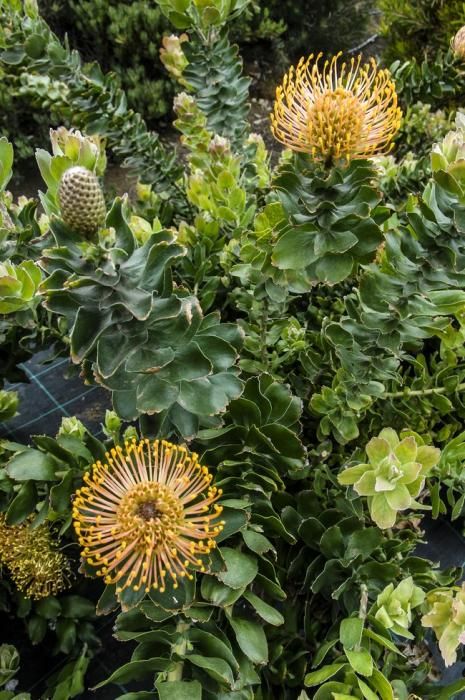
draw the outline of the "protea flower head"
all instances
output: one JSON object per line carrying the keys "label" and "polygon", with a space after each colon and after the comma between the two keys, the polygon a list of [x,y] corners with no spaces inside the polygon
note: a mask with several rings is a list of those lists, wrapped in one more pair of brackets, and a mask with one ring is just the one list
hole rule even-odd
{"label": "protea flower head", "polygon": [[138,442],[134,439],[131,443],[126,442],[124,449],[118,446],[107,453],[107,463],[94,463],[92,473],[84,476],[86,484],[76,494],[73,513],[75,529],[82,547],[82,556],[108,584],[117,583],[117,594],[126,588],[164,591],[169,580],[176,589],[181,578],[193,579],[191,569],[205,571],[205,558],[216,545],[215,538],[222,530],[224,522],[217,520],[223,508],[215,503],[222,491],[211,485],[212,477],[207,468],[200,465],[196,454],[163,440],[150,441],[146,438]]}
{"label": "protea flower head", "polygon": [[0,514],[0,563],[6,567],[17,588],[28,598],[37,599],[56,594],[69,587],[70,577],[70,565],[64,554],[60,551],[48,525],[44,523],[32,529],[30,519],[18,525],[10,526],[6,524],[5,515]]}
{"label": "protea flower head", "polygon": [[452,50],[457,58],[464,60],[465,58],[465,26],[462,26],[457,32],[451,41],[451,46]]}
{"label": "protea flower head", "polygon": [[321,67],[322,54],[301,59],[296,68],[291,67],[276,92],[274,111],[271,116],[272,131],[276,139],[294,151],[307,153],[314,159],[330,164],[368,157],[388,152],[392,146],[391,142],[400,125],[401,115],[394,84],[388,71],[379,69],[374,58],[362,66],[361,55],[341,64],[341,52],[330,60],[325,60]]}
{"label": "protea flower head", "polygon": [[58,199],[63,220],[73,230],[84,235],[95,233],[104,220],[106,211],[103,193],[96,175],[85,167],[79,166],[74,166],[65,171],[60,181],[58,192]]}

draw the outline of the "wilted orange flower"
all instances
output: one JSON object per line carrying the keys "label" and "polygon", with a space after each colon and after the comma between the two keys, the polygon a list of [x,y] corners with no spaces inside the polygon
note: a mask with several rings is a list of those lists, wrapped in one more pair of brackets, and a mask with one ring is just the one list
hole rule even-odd
{"label": "wilted orange flower", "polygon": [[365,65],[361,65],[361,56],[340,64],[341,52],[330,61],[326,59],[321,70],[319,64],[322,53],[315,58],[312,53],[306,61],[303,57],[296,68],[292,67],[285,76],[282,85],[277,88],[274,112],[271,116],[272,130],[275,138],[294,151],[309,153],[314,159],[330,164],[335,161],[347,161],[357,158],[365,158],[390,151],[391,140],[399,128],[401,120],[401,111],[397,104],[397,95],[388,70],[379,70],[374,59]]}
{"label": "wilted orange flower", "polygon": [[223,508],[216,504],[211,507],[223,492],[211,485],[212,477],[207,468],[200,465],[196,454],[165,441],[143,439],[138,444],[135,439],[130,443],[126,442],[124,450],[118,446],[106,454],[107,461],[104,465],[99,461],[93,465],[92,473],[84,476],[85,485],[76,494],[73,511],[74,525],[82,549],[82,555],[88,564],[97,567],[96,574],[104,577],[106,584],[118,583],[117,594],[129,587],[136,591],[144,587],[147,593],[153,588],[164,592],[168,574],[174,588],[178,588],[178,578],[193,578],[189,568],[205,571],[203,556],[208,555],[216,543],[214,538],[222,531],[224,523],[217,520]]}

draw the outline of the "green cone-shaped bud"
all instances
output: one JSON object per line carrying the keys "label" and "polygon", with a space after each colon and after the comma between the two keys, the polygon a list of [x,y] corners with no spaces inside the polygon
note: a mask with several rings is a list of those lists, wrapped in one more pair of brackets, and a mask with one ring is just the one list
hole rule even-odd
{"label": "green cone-shaped bud", "polygon": [[84,234],[94,234],[104,221],[106,211],[104,197],[98,179],[94,173],[81,166],[75,166],[67,170],[62,176],[58,191],[58,199],[63,220],[67,225],[75,231]]}

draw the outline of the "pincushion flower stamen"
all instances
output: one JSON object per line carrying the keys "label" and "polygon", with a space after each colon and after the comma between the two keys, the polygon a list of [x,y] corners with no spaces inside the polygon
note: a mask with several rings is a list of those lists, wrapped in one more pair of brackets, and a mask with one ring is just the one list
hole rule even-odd
{"label": "pincushion flower stamen", "polygon": [[73,511],[74,525],[82,550],[82,556],[89,565],[96,567],[96,574],[103,577],[107,584],[117,584],[117,594],[127,588],[149,592],[152,588],[164,593],[168,581],[177,589],[181,578],[193,579],[191,570],[205,571],[205,558],[216,545],[215,539],[223,529],[224,522],[219,520],[222,509],[216,502],[223,492],[211,485],[212,476],[206,467],[200,465],[196,454],[165,441],[143,439],[139,442],[125,443],[125,450],[118,446],[106,454],[107,463],[95,462],[91,473],[84,476],[85,485],[76,494]]}
{"label": "pincushion flower stamen", "polygon": [[296,68],[292,67],[284,78],[282,85],[277,88],[274,110],[271,115],[272,131],[276,139],[292,150],[309,154],[314,159],[329,165],[386,153],[392,148],[392,140],[401,123],[401,111],[398,105],[395,87],[388,71],[378,69],[375,59],[362,66],[361,57],[340,64],[341,52],[330,61],[326,60],[320,69],[321,54],[315,57],[312,53],[306,60],[302,57]]}

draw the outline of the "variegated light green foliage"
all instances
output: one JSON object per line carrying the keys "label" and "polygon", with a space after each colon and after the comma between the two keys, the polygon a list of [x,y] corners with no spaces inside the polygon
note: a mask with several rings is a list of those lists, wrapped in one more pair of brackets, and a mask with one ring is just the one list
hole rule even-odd
{"label": "variegated light green foliage", "polygon": [[339,483],[343,485],[353,485],[355,491],[361,496],[367,497],[368,505],[371,517],[380,528],[389,528],[394,525],[399,511],[426,507],[415,500],[420,494],[425,484],[425,479],[439,462],[441,452],[436,448],[424,445],[420,437],[412,432],[401,439],[393,429],[386,428],[376,437],[371,439],[365,448],[369,462],[344,469],[338,476]]}
{"label": "variegated light green foliage", "polygon": [[160,54],[168,70],[184,88],[193,93],[200,108],[206,118],[208,127],[213,133],[229,138],[233,144],[241,146],[249,129],[247,118],[249,107],[249,95],[250,79],[242,75],[243,65],[237,46],[231,45],[225,25],[232,19],[240,15],[251,0],[179,0],[174,4],[169,0],[157,0],[159,7],[177,29],[188,29],[190,39],[187,43],[183,41],[185,35],[179,37],[177,44],[173,36]]}
{"label": "variegated light green foliage", "polygon": [[304,684],[308,687],[320,686],[313,698],[315,700],[325,700],[331,698],[337,698],[341,700],[385,700],[401,697],[406,700],[408,692],[403,681],[391,681],[383,667],[382,655],[385,648],[395,652],[395,647],[389,638],[372,630],[367,624],[365,629],[365,619],[359,616],[342,619],[338,636],[324,644],[314,658],[313,668],[319,666],[329,651],[338,645],[341,649],[333,663],[327,663],[319,669],[312,671],[305,676]]}
{"label": "variegated light green foliage", "polygon": [[155,233],[140,247],[128,226],[122,200],[116,200],[105,224],[114,232],[95,245],[85,243],[58,220],[51,224],[56,246],[45,250],[41,264],[49,275],[42,285],[46,308],[66,317],[70,331],[70,348],[73,361],[82,364],[87,376],[111,390],[115,409],[123,418],[132,419],[142,414],[158,414],[157,427],[166,436],[172,429],[185,436],[193,436],[198,429],[199,419],[215,415],[224,410],[229,401],[241,393],[242,385],[233,367],[241,341],[241,333],[235,324],[221,324],[217,312],[204,317],[197,299],[182,288],[174,289],[169,267],[185,252],[168,230]]}
{"label": "variegated light green foliage", "polygon": [[0,422],[10,419],[16,415],[19,402],[19,400],[17,392],[13,391],[0,390]]}
{"label": "variegated light green foliage", "polygon": [[[358,436],[358,424],[376,400],[390,397],[384,385],[396,377],[400,360],[414,350],[419,351],[426,339],[442,334],[450,325],[450,319],[462,313],[465,306],[465,238],[465,179],[463,149],[465,126],[463,116],[457,115],[457,128],[435,147],[432,157],[432,177],[418,202],[412,197],[407,204],[405,217],[400,227],[385,234],[386,242],[376,264],[368,265],[360,279],[358,289],[345,298],[345,310],[340,319],[327,322],[323,329],[324,337],[330,344],[337,360],[332,384],[313,396],[311,405],[315,412],[323,416],[320,428],[324,436],[332,433],[343,443]],[[447,394],[447,387],[437,386],[434,391]]]}
{"label": "variegated light green foliage", "polygon": [[0,264],[0,314],[10,314],[23,311],[32,310],[38,303],[37,291],[42,278],[42,274],[40,269],[34,261],[30,260],[25,260],[16,266],[8,260]]}
{"label": "variegated light green foliage", "polygon": [[182,44],[189,40],[187,34],[183,34],[179,36],[173,34],[169,36],[163,36],[162,45],[160,49],[160,58],[164,66],[170,75],[183,86],[187,83],[183,78],[183,73],[188,63],[187,59],[182,48]]}
{"label": "variegated light green foliage", "polygon": [[41,201],[46,213],[50,216],[54,214],[58,215],[60,211],[58,199],[58,190],[62,177],[66,171],[75,166],[80,166],[100,177],[104,174],[106,163],[106,157],[102,140],[99,136],[87,136],[74,129],[69,130],[64,127],[60,127],[55,130],[50,130],[50,136],[52,148],[52,154],[43,149],[38,149],[36,153],[37,162],[42,176],[47,186],[47,191],[45,195],[41,193]]}
{"label": "variegated light green foliage", "polygon": [[[186,190],[189,201],[195,208],[197,212],[192,223],[181,222],[178,240],[186,246],[187,254],[182,262],[183,278],[197,293],[204,311],[211,306],[217,294],[229,285],[229,245],[234,249],[253,218],[256,206],[256,187],[266,186],[269,177],[266,151],[262,137],[251,134],[242,150],[234,151],[228,139],[214,134],[207,127],[207,120],[193,96],[181,92],[175,99],[175,110],[177,114],[175,125],[182,134],[181,141],[188,150],[189,172],[187,176]],[[225,274],[220,276],[221,265]]]}
{"label": "variegated light green foliage", "polygon": [[465,644],[465,583],[461,588],[455,587],[434,590],[427,594],[425,603],[427,611],[422,618],[422,625],[433,629],[439,644],[439,648],[446,665],[450,667],[457,659],[457,649],[461,644]]}
{"label": "variegated light green foliage", "polygon": [[238,228],[245,228],[252,218],[254,211],[253,203],[248,206],[247,192],[242,181],[242,160],[240,155],[233,153],[230,142],[226,138],[216,135],[207,128],[206,117],[200,109],[195,98],[185,93],[181,93],[176,97],[174,105],[177,116],[175,126],[182,132],[182,143],[190,150],[189,161],[191,171],[189,175],[186,189],[189,200],[203,215],[203,219],[209,221],[214,220],[231,235]]}
{"label": "variegated light green foliage", "polygon": [[0,687],[4,685],[15,676],[19,669],[19,662],[20,658],[17,650],[13,645],[7,644],[2,644],[0,647]]}
{"label": "variegated light green foliage", "polygon": [[13,147],[4,136],[0,140],[0,192],[3,192],[12,176],[13,154]]}
{"label": "variegated light green foliage", "polygon": [[250,2],[250,0],[157,0],[157,3],[162,11],[176,28],[180,29],[184,29],[195,26],[205,30],[224,25],[228,21],[241,14]]}
{"label": "variegated light green foliage", "polygon": [[274,183],[288,221],[274,247],[272,261],[280,269],[298,277],[302,288],[308,290],[318,282],[337,283],[354,274],[360,264],[371,262],[383,238],[381,226],[388,216],[388,210],[380,204],[381,194],[376,184],[377,174],[371,162],[355,160],[346,168],[333,168],[327,171],[316,166],[307,156],[297,155],[280,168]]}
{"label": "variegated light green foliage", "polygon": [[395,587],[393,583],[388,584],[382,592],[378,595],[374,608],[371,612],[375,617],[386,629],[391,631],[397,635],[411,639],[414,639],[414,635],[409,631],[413,618],[412,611],[423,603],[425,596],[424,592],[419,586],[415,585],[411,576],[402,581]]}

